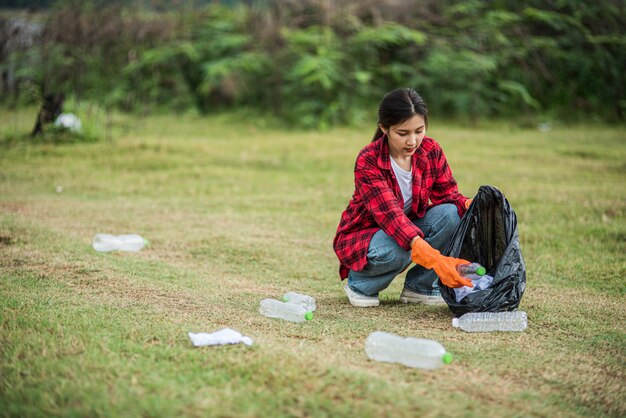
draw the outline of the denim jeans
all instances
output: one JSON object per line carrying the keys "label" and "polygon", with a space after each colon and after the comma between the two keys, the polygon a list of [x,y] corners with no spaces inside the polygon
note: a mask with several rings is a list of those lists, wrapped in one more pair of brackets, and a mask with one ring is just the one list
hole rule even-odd
{"label": "denim jeans", "polygon": [[[348,277],[348,284],[355,292],[369,296],[378,296],[378,293],[388,287],[394,278],[411,264],[411,251],[406,251],[396,243],[394,239],[381,230],[378,230],[373,237],[368,248],[367,264],[362,271],[350,271]],[[423,231],[425,240],[434,248],[441,251],[446,247],[460,221],[456,206],[452,204],[442,204],[430,208],[423,218],[415,220],[414,224]],[[404,286],[412,291],[426,295],[440,295],[435,271],[416,265],[407,272]]]}

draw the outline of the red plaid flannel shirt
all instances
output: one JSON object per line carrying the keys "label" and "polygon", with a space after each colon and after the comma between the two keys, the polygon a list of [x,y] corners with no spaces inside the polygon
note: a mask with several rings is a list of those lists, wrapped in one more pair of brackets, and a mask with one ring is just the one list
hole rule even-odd
{"label": "red plaid flannel shirt", "polygon": [[340,261],[339,273],[342,280],[347,278],[350,269],[360,271],[366,266],[368,249],[372,236],[380,229],[393,238],[400,246],[408,251],[413,238],[418,235],[424,237],[423,232],[411,221],[423,217],[430,207],[445,203],[456,204],[460,217],[466,212],[464,204],[468,198],[460,194],[456,183],[441,147],[433,138],[425,137],[412,157],[413,195],[410,214],[406,215],[403,209],[403,197],[391,166],[387,138],[384,136],[364,147],[360,152],[355,163],[355,191],[347,208],[343,213],[332,245]]}

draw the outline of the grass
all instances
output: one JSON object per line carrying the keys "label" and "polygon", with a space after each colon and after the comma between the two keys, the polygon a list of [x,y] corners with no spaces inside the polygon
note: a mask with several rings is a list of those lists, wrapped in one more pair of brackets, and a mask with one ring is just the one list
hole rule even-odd
{"label": "grass", "polygon": [[[530,324],[525,333],[469,334],[451,328],[448,308],[400,305],[401,277],[382,296],[382,307],[362,310],[350,307],[343,294],[332,244],[335,228],[353,190],[352,168],[357,151],[367,143],[374,127],[317,132],[283,131],[238,117],[161,116],[144,118],[115,115],[111,141],[86,144],[43,144],[5,143],[0,150],[0,405],[0,416],[426,416],[626,416],[625,260],[626,246],[626,143],[623,129],[598,126],[556,127],[548,132],[498,127],[469,129],[433,120],[430,134],[442,143],[463,193],[472,196],[481,184],[495,185],[504,192],[518,215],[522,249],[527,265],[527,290],[520,307],[528,313]],[[435,339],[455,354],[455,363],[434,372],[369,361],[362,349],[366,335],[375,330]],[[258,302],[265,297],[278,297],[291,289],[313,295],[319,304],[316,319],[303,325],[267,319],[258,313]],[[97,232],[142,234],[151,244],[136,254],[96,253],[89,244]],[[212,332],[227,325],[254,339],[254,346],[193,348],[186,332]],[[30,129],[35,111],[8,112],[0,111],[1,135],[15,136]]]}

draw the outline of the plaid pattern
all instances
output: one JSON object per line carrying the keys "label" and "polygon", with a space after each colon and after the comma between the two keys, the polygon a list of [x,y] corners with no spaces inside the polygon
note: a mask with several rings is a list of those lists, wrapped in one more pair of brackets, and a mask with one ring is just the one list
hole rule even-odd
{"label": "plaid pattern", "polygon": [[423,232],[411,221],[423,217],[430,207],[445,203],[456,204],[460,217],[466,212],[465,202],[468,198],[458,193],[458,188],[442,149],[434,139],[426,137],[412,157],[413,195],[410,214],[406,215],[403,210],[403,197],[399,186],[391,167],[387,138],[384,136],[363,148],[358,155],[355,166],[355,190],[349,205],[343,213],[333,243],[333,247],[340,262],[339,274],[342,280],[347,278],[350,269],[360,271],[366,266],[368,249],[372,236],[380,229],[393,238],[400,246],[408,251],[412,240],[417,235],[424,236]]}

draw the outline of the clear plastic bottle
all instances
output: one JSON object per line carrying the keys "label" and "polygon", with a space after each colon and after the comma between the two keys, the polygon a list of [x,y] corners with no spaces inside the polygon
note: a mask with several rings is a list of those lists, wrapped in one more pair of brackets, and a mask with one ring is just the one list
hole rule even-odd
{"label": "clear plastic bottle", "polygon": [[377,331],[371,333],[367,338],[365,342],[365,351],[369,358],[382,362],[399,363],[409,367],[427,369],[435,369],[452,362],[453,355],[446,351],[444,347],[439,343],[433,340],[410,337],[404,337],[389,333]]}
{"label": "clear plastic bottle", "polygon": [[136,234],[129,234],[114,236],[116,235],[102,234],[96,234],[93,240],[92,245],[95,250],[101,252],[108,252],[117,250],[121,251],[134,252],[141,250],[147,243],[147,240]]}
{"label": "clear plastic bottle", "polygon": [[504,331],[524,331],[527,327],[528,323],[526,313],[522,311],[514,311],[510,312],[481,312],[467,313],[458,318],[452,318],[452,327],[458,327],[467,332],[481,332]]}
{"label": "clear plastic bottle", "polygon": [[481,276],[474,274],[470,274],[466,277],[472,281],[473,287],[465,286],[453,289],[455,294],[455,298],[457,302],[459,302],[468,295],[477,291],[484,290],[490,287],[493,282],[493,277],[485,274]]}
{"label": "clear plastic bottle", "polygon": [[312,312],[316,310],[316,301],[313,297],[306,295],[290,291],[283,295],[282,300],[283,302],[287,302],[301,305],[305,307],[307,311],[311,311]]}
{"label": "clear plastic bottle", "polygon": [[260,303],[260,307],[259,312],[267,317],[273,318],[277,318],[293,322],[303,322],[313,319],[313,312],[309,311],[304,307],[302,305],[279,301],[274,299],[263,299]]}
{"label": "clear plastic bottle", "polygon": [[462,264],[457,266],[457,271],[463,276],[468,276],[472,274],[479,275],[477,276],[482,276],[486,274],[486,269],[478,263],[471,263],[469,264]]}

